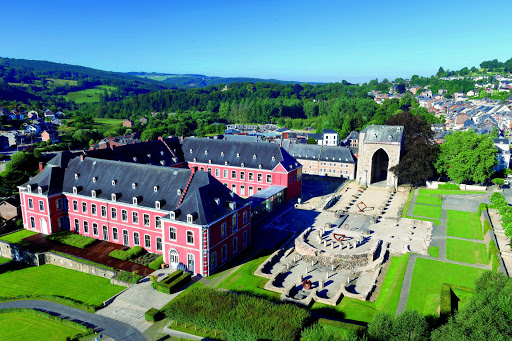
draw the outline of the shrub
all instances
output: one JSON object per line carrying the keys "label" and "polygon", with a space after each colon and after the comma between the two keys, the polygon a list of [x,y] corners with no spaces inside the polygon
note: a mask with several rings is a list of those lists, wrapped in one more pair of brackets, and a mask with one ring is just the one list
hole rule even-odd
{"label": "shrub", "polygon": [[126,271],[120,271],[115,278],[115,279],[126,282],[130,283],[135,284],[143,278],[143,276],[139,275],[137,271],[137,274],[135,271],[131,273]]}
{"label": "shrub", "polygon": [[57,232],[47,236],[46,238],[49,240],[83,249],[91,245],[97,241],[97,240],[93,238],[80,235],[75,233],[71,231],[60,231],[62,232]]}
{"label": "shrub", "polygon": [[158,291],[163,293],[170,294],[175,292],[182,286],[189,281],[192,275],[188,272],[184,272],[180,270],[178,270],[167,276],[163,281],[157,282],[152,283],[152,287]]}
{"label": "shrub", "polygon": [[449,183],[445,183],[447,184],[438,184],[438,189],[449,190],[460,190],[460,186],[457,184]]}
{"label": "shrub", "polygon": [[158,309],[154,308],[151,308],[145,312],[145,319],[150,322],[154,322],[159,320],[160,315],[160,311]]}
{"label": "shrub", "polygon": [[126,261],[137,257],[146,251],[140,246],[135,246],[125,251],[121,250],[115,250],[111,252],[110,252],[109,256],[118,259]]}
{"label": "shrub", "polygon": [[161,255],[153,261],[149,263],[149,268],[156,270],[160,269],[162,264],[164,264],[163,257],[163,255]]}

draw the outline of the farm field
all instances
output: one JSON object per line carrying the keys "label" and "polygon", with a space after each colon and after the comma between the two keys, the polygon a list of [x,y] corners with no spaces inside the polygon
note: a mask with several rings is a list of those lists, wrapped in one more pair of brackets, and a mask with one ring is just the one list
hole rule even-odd
{"label": "farm field", "polygon": [[100,100],[99,95],[104,93],[105,89],[109,94],[117,89],[116,87],[104,85],[100,85],[93,88],[74,92],[69,92],[63,96],[66,100],[74,102],[78,104],[99,102]]}

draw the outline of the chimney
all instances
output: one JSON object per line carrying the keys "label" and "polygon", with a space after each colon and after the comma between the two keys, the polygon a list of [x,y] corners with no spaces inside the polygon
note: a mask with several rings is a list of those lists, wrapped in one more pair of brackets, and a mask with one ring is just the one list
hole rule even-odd
{"label": "chimney", "polygon": [[163,140],[163,137],[158,137],[158,140],[161,141]]}
{"label": "chimney", "polygon": [[182,134],[180,137],[181,142],[182,141],[184,140],[184,136]]}
{"label": "chimney", "polygon": [[80,160],[83,161],[84,161],[85,156],[82,154],[80,156]]}
{"label": "chimney", "polygon": [[197,166],[192,166],[191,168],[192,174],[196,174],[194,173],[197,172],[198,168]]}
{"label": "chimney", "polygon": [[282,147],[282,139],[280,142],[280,147]]}
{"label": "chimney", "polygon": [[147,138],[145,142],[148,142],[150,140],[148,139]]}
{"label": "chimney", "polygon": [[41,172],[42,171],[44,167],[44,163],[43,162],[39,162],[39,172]]}

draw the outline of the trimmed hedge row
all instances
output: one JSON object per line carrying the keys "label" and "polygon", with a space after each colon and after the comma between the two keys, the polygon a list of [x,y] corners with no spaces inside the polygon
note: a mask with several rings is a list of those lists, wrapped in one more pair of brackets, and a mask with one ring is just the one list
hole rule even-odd
{"label": "trimmed hedge row", "polygon": [[19,296],[5,297],[0,297],[0,302],[5,301],[10,301],[28,299],[39,299],[51,301],[74,307],[91,312],[93,313],[102,308],[102,305],[93,305],[87,304],[83,302],[69,298],[61,296],[53,295],[17,295]]}
{"label": "trimmed hedge row", "polygon": [[154,270],[156,270],[160,269],[162,264],[164,264],[163,255],[161,255],[153,261],[149,263],[148,267]]}
{"label": "trimmed hedge row", "polygon": [[31,309],[27,308],[9,308],[5,309],[1,309],[0,314],[11,313],[22,313],[35,315],[43,317],[53,321],[56,321],[65,325],[82,330],[84,331],[77,334],[71,339],[68,337],[66,340],[78,340],[90,335],[94,334],[94,330],[74,321],[63,319],[45,312],[38,310]]}
{"label": "trimmed hedge row", "polygon": [[72,246],[83,249],[91,245],[97,241],[97,239],[80,235],[76,233],[69,231],[61,231],[59,232],[53,233],[50,235],[46,236],[47,239],[53,241],[63,244]]}
{"label": "trimmed hedge row", "polygon": [[145,319],[150,322],[154,322],[159,320],[160,318],[161,313],[158,309],[154,308],[151,308],[145,312]]}
{"label": "trimmed hedge row", "polygon": [[181,270],[177,270],[169,275],[163,280],[159,282],[153,282],[151,286],[157,290],[157,291],[168,294],[174,293],[179,288],[189,281],[190,281],[192,274],[188,272],[184,272]]}
{"label": "trimmed hedge row", "polygon": [[488,258],[491,263],[492,267],[492,271],[497,271],[497,270],[499,266],[499,260],[498,256],[499,254],[499,250],[494,240],[490,240],[489,242],[488,251]]}
{"label": "trimmed hedge row", "polygon": [[125,251],[121,250],[115,250],[108,254],[110,255],[108,256],[118,259],[126,261],[137,257],[146,251],[140,246],[135,246]]}
{"label": "trimmed hedge row", "polygon": [[244,294],[239,294],[202,287],[192,287],[171,301],[165,312],[168,317],[176,321],[194,324],[201,328],[216,329],[221,330],[228,341],[237,340],[256,340],[291,341],[299,339],[301,331],[310,317],[309,311],[292,304],[275,303],[264,299]]}

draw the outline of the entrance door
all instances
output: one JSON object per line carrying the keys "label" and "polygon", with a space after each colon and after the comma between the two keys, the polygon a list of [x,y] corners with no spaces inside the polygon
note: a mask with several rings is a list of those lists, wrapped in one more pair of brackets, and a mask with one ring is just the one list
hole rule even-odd
{"label": "entrance door", "polygon": [[105,225],[103,225],[103,240],[107,241],[109,240],[109,236],[108,227]]}
{"label": "entrance door", "polygon": [[188,265],[188,271],[192,272],[193,273],[195,272],[194,259],[194,255],[190,254],[189,253],[187,257]]}
{"label": "entrance door", "polygon": [[177,251],[175,250],[171,250],[169,254],[170,266],[174,268],[175,268],[178,266],[179,260],[179,255]]}
{"label": "entrance door", "polygon": [[123,243],[125,246],[129,246],[128,232],[127,230],[123,230]]}
{"label": "entrance door", "polygon": [[40,219],[41,233],[44,234],[48,235],[48,226],[46,220],[43,218]]}

